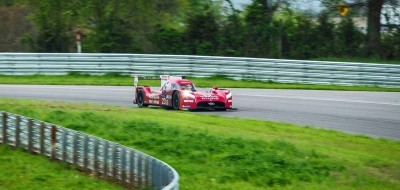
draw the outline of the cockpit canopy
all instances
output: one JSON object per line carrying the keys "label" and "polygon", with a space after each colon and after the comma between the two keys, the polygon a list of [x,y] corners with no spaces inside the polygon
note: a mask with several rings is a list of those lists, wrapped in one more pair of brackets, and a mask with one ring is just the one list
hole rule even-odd
{"label": "cockpit canopy", "polygon": [[185,90],[196,91],[196,88],[194,84],[190,81],[185,79],[180,79],[182,80],[167,81],[161,89],[162,90]]}

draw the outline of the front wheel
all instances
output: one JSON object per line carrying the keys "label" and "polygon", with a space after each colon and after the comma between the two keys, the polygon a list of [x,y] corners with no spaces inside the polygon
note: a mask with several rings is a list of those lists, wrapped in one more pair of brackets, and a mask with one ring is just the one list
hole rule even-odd
{"label": "front wheel", "polygon": [[175,91],[172,96],[172,105],[174,110],[179,110],[180,104],[180,96],[178,91]]}
{"label": "front wheel", "polygon": [[147,104],[144,104],[144,94],[143,90],[139,90],[137,93],[136,100],[137,103],[139,108],[145,107],[149,107],[148,106]]}

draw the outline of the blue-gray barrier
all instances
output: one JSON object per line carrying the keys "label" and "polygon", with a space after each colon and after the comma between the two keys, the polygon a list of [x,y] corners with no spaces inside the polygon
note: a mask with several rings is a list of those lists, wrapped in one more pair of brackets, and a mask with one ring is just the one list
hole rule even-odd
{"label": "blue-gray barrier", "polygon": [[125,74],[156,75],[160,74],[179,75],[185,75],[197,77],[204,77],[216,75],[221,75],[236,79],[249,79],[267,82],[268,81],[283,83],[320,84],[324,84],[368,86],[396,87],[400,87],[400,65],[384,64],[332,62],[272,59],[206,56],[172,55],[130,54],[88,54],[64,53],[56,54],[46,53],[42,54],[36,53],[0,53],[0,74],[7,75],[24,75],[35,74],[60,75],[72,72],[80,72],[94,74],[101,74],[113,72]]}
{"label": "blue-gray barrier", "polygon": [[32,153],[36,153],[50,157],[51,159],[64,161],[79,167],[83,170],[91,173],[95,176],[116,182],[125,187],[129,187],[135,189],[149,189],[178,190],[179,186],[178,182],[179,178],[178,173],[171,167],[167,164],[155,158],[133,149],[96,137],[92,136],[59,126],[30,118],[6,112],[1,111],[0,136],[0,144],[6,144],[18,148],[22,148],[27,150]]}

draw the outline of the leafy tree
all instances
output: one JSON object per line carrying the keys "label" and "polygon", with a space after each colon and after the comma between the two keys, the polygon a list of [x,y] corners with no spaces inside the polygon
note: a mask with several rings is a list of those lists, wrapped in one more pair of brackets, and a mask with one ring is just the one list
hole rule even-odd
{"label": "leafy tree", "polygon": [[[366,56],[377,56],[382,54],[381,49],[381,20],[382,10],[385,4],[395,6],[399,6],[400,4],[398,0],[348,0],[346,2],[348,7],[352,10],[365,9],[365,15],[363,15],[367,17],[367,33],[365,45],[366,51]],[[341,0],[321,0],[327,8],[328,10],[335,11],[340,2],[344,2]]]}
{"label": "leafy tree", "polygon": [[222,21],[219,38],[219,54],[227,56],[243,56],[244,54],[243,55],[244,48],[243,50],[244,42],[244,27],[243,22],[240,16],[241,12],[235,9],[231,1],[230,0],[226,0],[226,1],[229,5],[230,11],[228,11],[226,18]]}
{"label": "leafy tree", "polygon": [[316,34],[315,39],[317,48],[316,49],[316,56],[319,57],[327,57],[332,56],[335,52],[335,25],[329,20],[329,16],[327,12],[321,12],[318,18],[318,24],[315,29],[316,29]]}
{"label": "leafy tree", "polygon": [[37,45],[37,51],[42,52],[68,52],[72,43],[73,39],[73,32],[72,30],[74,23],[73,23],[77,16],[77,13],[73,11],[80,1],[74,0],[70,1],[64,0],[55,1],[51,0],[42,0],[39,2],[34,1],[30,2],[32,6],[36,8],[36,10],[32,17],[38,29],[38,33],[36,41]]}
{"label": "leafy tree", "polygon": [[338,51],[339,55],[335,55],[339,57],[340,57],[340,55],[348,56],[349,57],[356,56],[361,54],[362,48],[361,44],[363,44],[364,35],[356,28],[353,21],[351,17],[346,17],[342,19],[342,20],[339,24],[337,29],[338,37],[338,44],[339,46]]}
{"label": "leafy tree", "polygon": [[245,40],[246,38],[245,47],[245,52],[246,56],[257,57],[264,57],[270,54],[273,41],[272,40],[272,36],[274,33],[273,29],[272,20],[273,13],[275,9],[266,2],[268,1],[260,0],[255,0],[246,8],[245,23]]}
{"label": "leafy tree", "polygon": [[152,39],[152,40],[154,44],[157,48],[155,53],[166,54],[189,54],[189,52],[186,41],[185,34],[185,33],[173,28],[167,28],[160,25],[159,25],[153,34]]}
{"label": "leafy tree", "polygon": [[215,55],[218,49],[218,39],[217,41],[219,31],[219,27],[216,14],[211,10],[210,5],[206,5],[203,12],[198,13],[194,13],[189,16],[187,23],[187,27],[186,31],[187,41],[191,49],[190,53],[196,55]]}

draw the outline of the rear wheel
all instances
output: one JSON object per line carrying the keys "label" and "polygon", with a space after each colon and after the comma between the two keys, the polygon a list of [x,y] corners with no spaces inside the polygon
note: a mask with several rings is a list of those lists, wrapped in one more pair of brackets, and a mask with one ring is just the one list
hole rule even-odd
{"label": "rear wheel", "polygon": [[149,107],[148,106],[147,104],[144,104],[144,94],[143,90],[140,89],[137,93],[136,100],[137,103],[139,108],[145,107]]}
{"label": "rear wheel", "polygon": [[175,91],[172,96],[172,105],[174,110],[179,110],[180,104],[180,96],[178,91]]}

